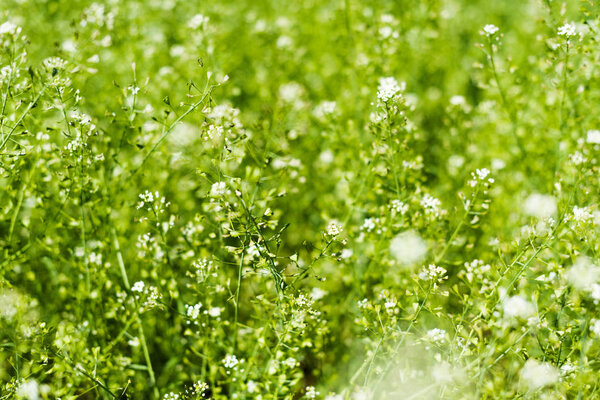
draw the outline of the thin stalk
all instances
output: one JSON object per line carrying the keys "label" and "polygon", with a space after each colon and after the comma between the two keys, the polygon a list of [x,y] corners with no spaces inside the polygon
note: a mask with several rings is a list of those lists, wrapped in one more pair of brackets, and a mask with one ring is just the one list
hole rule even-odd
{"label": "thin stalk", "polygon": [[[160,395],[156,383],[155,375],[152,366],[142,321],[140,315],[137,301],[134,297],[134,311],[139,333],[141,345],[149,375],[150,380],[153,388],[153,392],[155,399],[159,399]],[[130,291],[130,286],[119,243],[115,228],[111,226],[111,231],[117,256],[117,260],[125,287],[129,293]]]}
{"label": "thin stalk", "polygon": [[25,111],[24,111],[0,144],[0,151],[2,151],[6,144],[25,117],[37,102],[45,91],[47,84],[44,84],[41,90],[36,96],[33,101],[30,102]]}
{"label": "thin stalk", "polygon": [[238,274],[236,291],[235,298],[234,322],[234,348],[237,348],[238,330],[238,315],[240,294],[241,290],[242,274],[243,264],[245,251],[246,247],[244,245],[240,258],[240,262],[238,268]]}
{"label": "thin stalk", "polygon": [[556,161],[555,170],[555,174],[557,173],[560,165],[560,147],[561,139],[563,136],[566,122],[566,118],[564,118],[565,109],[565,100],[567,88],[568,78],[568,66],[570,51],[569,41],[567,39],[566,45],[564,66],[563,67],[563,75],[561,93],[560,107],[559,114],[559,137],[556,144],[556,156],[555,154]]}
{"label": "thin stalk", "polygon": [[501,85],[496,66],[494,59],[494,50],[491,38],[489,40],[489,55],[488,55],[494,79],[501,97],[503,107],[508,115],[511,123],[511,131],[513,135],[519,150],[521,156],[524,157],[525,155],[525,151],[524,147],[519,138],[517,134],[517,119],[514,111],[509,105],[503,86]]}
{"label": "thin stalk", "polygon": [[188,110],[181,115],[164,131],[158,141],[154,144],[150,151],[146,154],[142,161],[140,165],[131,172],[131,176],[134,176],[141,169],[148,159],[158,147],[167,137],[181,120],[182,120],[189,114],[205,102],[205,101],[211,94],[213,89],[219,85],[211,85],[206,89],[204,94],[201,99],[197,102],[191,105]]}

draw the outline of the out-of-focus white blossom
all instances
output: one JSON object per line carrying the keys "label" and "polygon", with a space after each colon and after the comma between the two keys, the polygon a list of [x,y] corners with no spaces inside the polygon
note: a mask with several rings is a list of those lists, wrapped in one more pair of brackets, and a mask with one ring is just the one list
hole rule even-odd
{"label": "out-of-focus white blossom", "polygon": [[426,256],[428,248],[425,242],[418,233],[412,230],[405,231],[397,235],[391,240],[389,249],[391,254],[401,265],[410,266],[422,260]]}

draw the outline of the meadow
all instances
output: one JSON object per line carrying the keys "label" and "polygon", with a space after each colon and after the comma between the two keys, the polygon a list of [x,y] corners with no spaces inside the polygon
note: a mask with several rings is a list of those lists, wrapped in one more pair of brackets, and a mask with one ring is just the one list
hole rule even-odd
{"label": "meadow", "polygon": [[600,4],[595,0],[302,0],[288,3],[280,0],[0,0],[0,400],[99,399],[185,400],[198,399],[296,400],[457,399],[600,399],[600,46]]}

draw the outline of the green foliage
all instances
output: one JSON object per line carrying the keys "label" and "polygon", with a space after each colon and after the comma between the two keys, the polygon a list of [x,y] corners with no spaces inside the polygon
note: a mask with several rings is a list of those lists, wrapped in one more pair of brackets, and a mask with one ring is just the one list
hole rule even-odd
{"label": "green foliage", "polygon": [[597,399],[600,346],[599,174],[600,130],[596,115],[600,97],[599,5],[594,1],[374,1],[342,0],[331,2],[136,0],[3,0],[0,4],[0,399],[391,399]]}

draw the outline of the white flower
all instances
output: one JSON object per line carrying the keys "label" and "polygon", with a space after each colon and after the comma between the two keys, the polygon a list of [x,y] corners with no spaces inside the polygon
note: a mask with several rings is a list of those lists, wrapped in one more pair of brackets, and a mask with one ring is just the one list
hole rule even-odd
{"label": "white flower", "polygon": [[224,182],[215,182],[211,187],[210,195],[214,197],[218,197],[224,195],[226,192],[226,183]]}
{"label": "white flower", "polygon": [[598,303],[600,300],[600,285],[596,283],[595,283],[591,285],[591,296],[595,303]]}
{"label": "white flower", "polygon": [[422,260],[425,256],[427,252],[427,245],[418,233],[412,230],[408,230],[401,233],[394,237],[390,243],[390,252],[393,257],[403,265],[412,265]]}
{"label": "white flower", "polygon": [[335,157],[333,153],[328,149],[326,150],[324,150],[319,156],[319,161],[324,164],[331,164],[335,159]]}
{"label": "white flower", "polygon": [[294,82],[291,82],[283,84],[279,87],[279,96],[284,102],[293,104],[299,106],[301,102],[299,101],[304,92],[303,86],[298,83]]}
{"label": "white flower", "polygon": [[541,362],[535,359],[531,358],[526,361],[526,362],[521,371],[521,377],[528,387],[532,389],[537,389],[554,384],[559,379],[559,371],[553,366],[546,362]]}
{"label": "white flower", "polygon": [[131,289],[131,291],[136,292],[143,292],[144,290],[145,285],[143,281],[136,281]]}
{"label": "white flower", "polygon": [[328,294],[328,292],[318,287],[314,287],[311,291],[310,295],[311,299],[315,300],[319,300]]}
{"label": "white flower", "polygon": [[587,143],[596,144],[600,144],[600,130],[588,130],[587,135]]}
{"label": "white flower", "polygon": [[296,366],[298,363],[296,359],[292,357],[289,357],[283,361],[283,365],[284,363],[287,367],[292,368],[296,367]]}
{"label": "white flower", "polygon": [[185,306],[187,311],[186,312],[187,316],[191,319],[197,319],[200,313],[200,312],[202,305],[203,304],[199,303],[194,305],[187,305]]}
{"label": "white flower", "polygon": [[207,135],[208,139],[210,139],[219,138],[223,136],[225,132],[225,130],[223,126],[219,125],[210,124],[207,129]]}
{"label": "white flower", "polygon": [[480,180],[484,180],[490,173],[489,169],[485,168],[481,168],[483,169],[476,169],[476,171],[475,173],[478,179]]}
{"label": "white flower", "polygon": [[557,204],[556,200],[553,196],[536,193],[534,193],[527,197],[524,203],[524,211],[527,215],[539,218],[547,218],[551,217],[555,215],[557,211]]}
{"label": "white flower", "polygon": [[387,102],[401,93],[405,88],[405,84],[403,81],[400,85],[395,78],[391,77],[385,77],[379,79],[379,84],[377,94],[378,99],[382,102]]}
{"label": "white flower", "polygon": [[421,271],[418,275],[420,279],[425,280],[435,280],[442,281],[447,271],[442,267],[438,266],[434,264],[430,264],[427,268]]}
{"label": "white flower", "polygon": [[576,35],[577,32],[575,24],[571,23],[565,23],[564,25],[558,28],[558,35],[561,36],[570,37]]}
{"label": "white flower", "polygon": [[600,320],[594,319],[593,318],[590,322],[590,329],[594,334],[596,337],[600,339]]}
{"label": "white flower", "polygon": [[258,388],[258,384],[252,380],[249,380],[247,383],[247,389],[248,393],[255,393]]}
{"label": "white flower", "polygon": [[16,392],[17,398],[20,398],[28,400],[40,400],[39,393],[39,386],[36,380],[27,380],[19,385]]}
{"label": "white flower", "polygon": [[567,279],[572,286],[579,290],[590,292],[593,290],[593,285],[596,284],[600,276],[600,268],[592,263],[590,259],[582,256],[578,258],[574,264],[569,269],[566,274]]}
{"label": "white flower", "polygon": [[366,298],[363,299],[358,301],[357,304],[358,308],[362,309],[366,309],[369,305],[369,300]]}
{"label": "white flower", "polygon": [[439,343],[443,343],[445,341],[446,335],[446,331],[441,329],[435,328],[430,330],[426,332],[426,337],[433,342]]}
{"label": "white flower", "polygon": [[523,297],[519,295],[508,297],[503,303],[504,316],[508,318],[516,318],[527,319],[535,314],[535,309],[533,305]]}
{"label": "white flower", "polygon": [[579,165],[587,161],[587,160],[581,152],[577,151],[574,152],[574,153],[569,156],[570,160],[576,165]]}
{"label": "white flower", "polygon": [[352,249],[348,249],[346,248],[341,251],[340,257],[343,259],[347,259],[353,256],[353,251]]}
{"label": "white flower", "polygon": [[203,28],[207,25],[209,21],[209,17],[207,17],[201,14],[196,14],[198,15],[193,16],[188,23],[188,27],[189,27],[194,30],[202,27]]}
{"label": "white flower", "polygon": [[316,399],[319,394],[319,393],[314,386],[307,386],[306,389],[306,393],[305,395],[307,399]]}
{"label": "white flower", "polygon": [[223,361],[225,368],[232,369],[236,368],[239,363],[239,361],[235,355],[226,355],[226,356]]}
{"label": "white flower", "polygon": [[496,26],[492,24],[488,24],[483,27],[483,31],[486,36],[492,36],[498,32],[499,28]]}
{"label": "white flower", "polygon": [[130,86],[129,85],[128,90],[130,90],[134,96],[138,94],[140,90],[140,88],[136,86]]}
{"label": "white flower", "polygon": [[205,382],[201,381],[196,381],[192,386],[190,390],[191,394],[201,395],[199,397],[204,398],[205,392],[209,389],[209,385]]}
{"label": "white flower", "polygon": [[380,218],[366,218],[363,223],[363,224],[360,229],[368,232],[372,232],[377,226],[380,222]]}
{"label": "white flower", "polygon": [[335,221],[331,221],[327,228],[327,234],[330,236],[334,237],[338,236],[341,232],[342,231],[342,227],[338,225],[337,225]]}
{"label": "white flower", "polygon": [[423,207],[426,214],[432,214],[436,215],[439,214],[439,208],[441,204],[440,200],[428,194],[425,194],[420,202]]}
{"label": "white flower", "polygon": [[324,101],[317,105],[314,110],[312,114],[316,117],[320,119],[325,119],[326,117],[334,115],[336,112],[337,105],[335,101]]}
{"label": "white flower", "polygon": [[451,105],[459,106],[460,105],[464,105],[466,104],[466,100],[464,96],[460,95],[455,95],[451,97],[449,101]]}
{"label": "white flower", "polygon": [[486,168],[481,168],[483,169],[476,169],[476,171],[471,173],[472,179],[469,183],[471,187],[475,187],[478,183],[482,183],[485,185],[494,183],[494,179],[492,178],[485,179],[490,175],[490,170]]}
{"label": "white flower", "polygon": [[408,211],[409,207],[408,205],[401,201],[397,199],[393,199],[388,207],[395,213],[399,213],[403,215]]}
{"label": "white flower", "polygon": [[566,361],[560,368],[560,370],[561,374],[565,375],[569,374],[577,369],[578,368],[569,361]]}
{"label": "white flower", "polygon": [[581,207],[575,206],[573,209],[573,220],[578,223],[583,223],[588,221],[592,219],[592,215],[589,211],[587,207]]}
{"label": "white flower", "polygon": [[6,22],[0,25],[0,35],[9,34],[15,34],[20,32],[21,28],[14,24],[9,21]]}
{"label": "white flower", "polygon": [[218,307],[213,307],[208,310],[208,314],[212,317],[216,317],[220,316],[221,312],[221,309]]}

